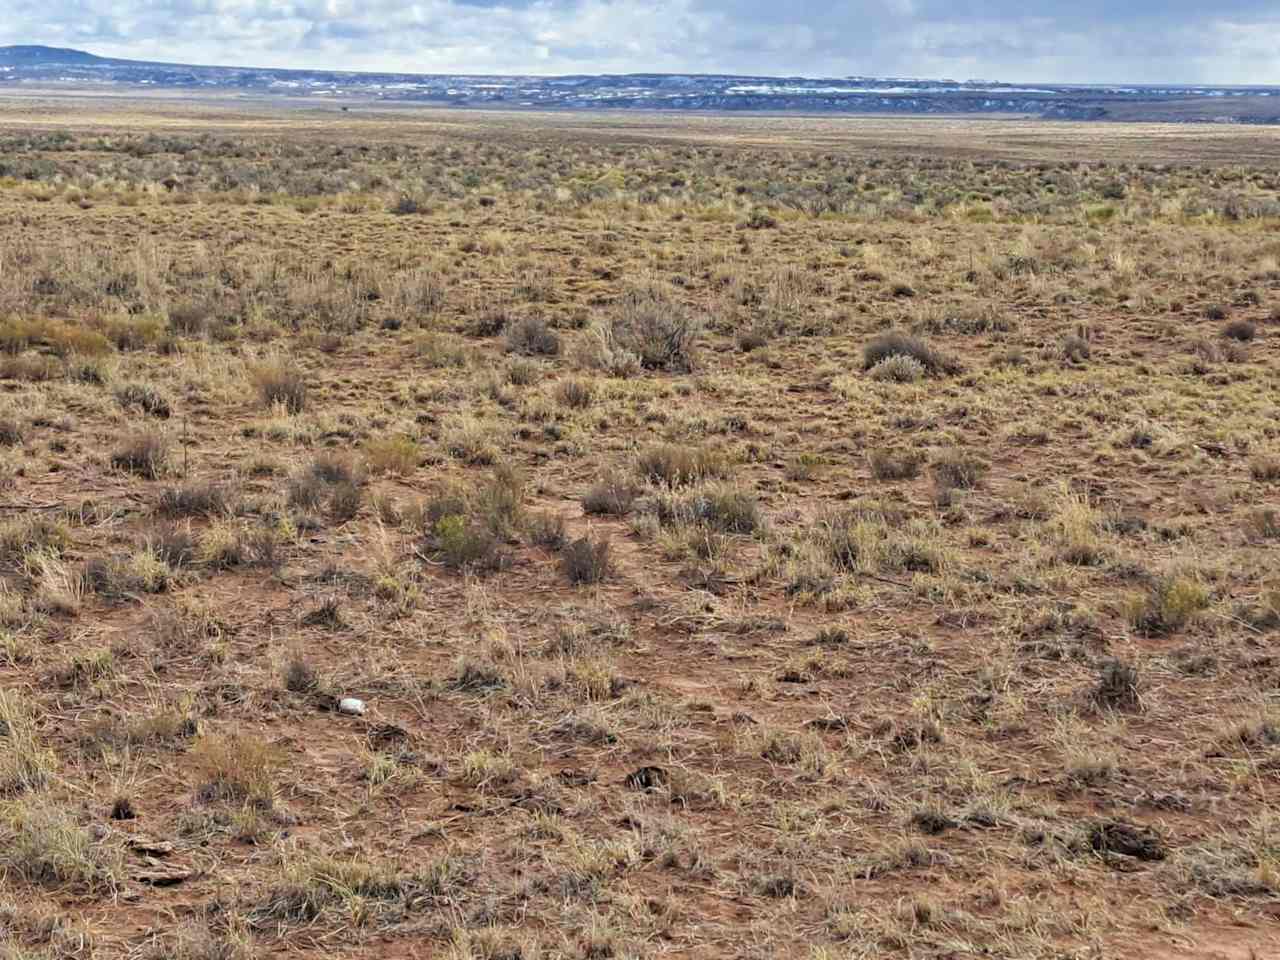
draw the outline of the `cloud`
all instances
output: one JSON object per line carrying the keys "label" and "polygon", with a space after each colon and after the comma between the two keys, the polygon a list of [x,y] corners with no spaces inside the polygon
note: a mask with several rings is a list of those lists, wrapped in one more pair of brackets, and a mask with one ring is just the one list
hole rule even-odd
{"label": "cloud", "polygon": [[100,54],[158,60],[266,66],[474,73],[713,72],[831,76],[872,75],[1000,79],[1030,81],[1280,83],[1280,11],[1273,0],[1226,0],[1213,6],[1194,0],[1085,0],[1045,2],[1030,0],[857,0],[843,3],[803,0],[446,0],[6,0],[0,43],[38,43],[82,47]]}

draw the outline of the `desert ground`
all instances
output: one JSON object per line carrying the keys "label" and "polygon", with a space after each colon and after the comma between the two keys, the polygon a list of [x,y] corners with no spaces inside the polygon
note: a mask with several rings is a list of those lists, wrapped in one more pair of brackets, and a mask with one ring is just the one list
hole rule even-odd
{"label": "desert ground", "polygon": [[1280,130],[1250,127],[1050,124],[1026,121],[493,113],[38,92],[0,97],[0,953],[4,960],[331,958],[1276,958],[1280,949]]}

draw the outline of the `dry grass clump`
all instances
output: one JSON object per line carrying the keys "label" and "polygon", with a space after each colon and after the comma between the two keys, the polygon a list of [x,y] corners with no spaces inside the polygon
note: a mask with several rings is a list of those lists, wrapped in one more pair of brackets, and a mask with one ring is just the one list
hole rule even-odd
{"label": "dry grass clump", "polygon": [[488,483],[481,487],[473,502],[473,507],[477,515],[494,534],[505,539],[514,539],[523,525],[525,488],[525,478],[521,472],[506,465],[496,467]]}
{"label": "dry grass clump", "polygon": [[41,745],[37,734],[34,717],[29,706],[18,691],[0,689],[0,797],[12,796],[41,788],[48,783],[54,772],[56,759],[51,751]]}
{"label": "dry grass clump", "polygon": [[[311,693],[319,690],[322,684],[321,674],[313,662],[300,651],[293,651],[286,660],[282,671],[285,690],[296,693]],[[313,611],[308,617],[313,624],[317,619],[317,612]],[[322,615],[328,611],[322,607],[319,612]],[[336,611],[331,615],[336,618]]]}
{"label": "dry grass clump", "polygon": [[1253,541],[1264,541],[1280,539],[1280,510],[1268,507],[1252,509],[1244,522],[1244,529],[1247,537]]}
{"label": "dry grass clump", "polygon": [[876,480],[890,481],[914,479],[919,476],[926,459],[925,454],[915,450],[897,451],[889,449],[877,449],[867,451],[867,460],[872,475]]}
{"label": "dry grass clump", "polygon": [[207,333],[214,320],[215,310],[210,303],[190,300],[170,306],[167,315],[167,325],[170,332],[178,336],[201,337]]}
{"label": "dry grass clump", "polygon": [[555,388],[554,395],[557,402],[568,409],[583,410],[591,406],[595,398],[595,387],[591,381],[580,379],[567,379],[559,382]]}
{"label": "dry grass clump", "polygon": [[266,522],[248,525],[231,521],[221,521],[213,524],[203,531],[199,539],[195,555],[197,561],[214,570],[230,570],[246,565],[254,565],[276,569],[282,561],[281,550],[283,535],[279,528]]}
{"label": "dry grass clump", "polygon": [[66,373],[66,367],[54,357],[24,354],[20,356],[0,356],[0,380],[23,381],[33,383],[41,383],[58,379]]}
{"label": "dry grass clump", "polygon": [[452,858],[445,857],[430,864],[420,872],[412,874],[401,873],[390,866],[358,857],[292,856],[285,861],[280,880],[264,892],[248,913],[250,924],[275,930],[288,923],[312,924],[328,913],[349,920],[353,915],[361,926],[393,924],[409,912],[411,903],[419,907],[444,900],[465,880],[458,865]]}
{"label": "dry grass clump", "polygon": [[22,443],[25,431],[23,424],[14,416],[6,413],[0,415],[0,446],[12,447]]}
{"label": "dry grass clump", "polygon": [[[513,386],[526,387],[538,383],[543,377],[546,367],[540,360],[524,357],[518,357],[508,364],[505,371],[506,382]],[[499,387],[492,391],[491,395],[500,402],[505,402],[501,399],[504,395]]]}
{"label": "dry grass clump", "polygon": [[1266,483],[1280,483],[1280,456],[1274,455],[1260,455],[1251,459],[1249,465],[1250,476],[1254,481]]}
{"label": "dry grass clump", "polygon": [[1051,521],[1051,528],[1057,544],[1058,557],[1065,563],[1082,566],[1096,565],[1104,561],[1108,552],[1102,538],[1103,518],[1082,493],[1064,490],[1060,498],[1057,509]]}
{"label": "dry grass clump", "polygon": [[55,320],[38,321],[38,341],[54,355],[63,358],[74,356],[91,358],[104,356],[112,351],[112,344],[110,339],[102,333],[74,323],[67,323]]}
{"label": "dry grass clump", "polygon": [[74,616],[79,612],[85,591],[85,584],[82,574],[56,553],[46,550],[35,550],[23,555],[20,570],[30,589],[29,602],[32,608],[38,612],[55,615]]}
{"label": "dry grass clump", "polygon": [[124,879],[122,858],[118,850],[93,839],[87,830],[76,823],[64,809],[54,806],[25,799],[7,802],[0,810],[0,864],[13,874],[31,883],[46,885],[67,885],[87,893],[96,894],[114,889]]}
{"label": "dry grass clump", "polygon": [[1090,343],[1086,338],[1077,334],[1070,334],[1063,338],[1060,348],[1063,359],[1070,363],[1077,364],[1082,364],[1091,358],[1092,350]]}
{"label": "dry grass clump", "polygon": [[415,353],[425,366],[431,369],[460,369],[466,367],[471,358],[471,354],[466,345],[452,335],[432,331],[419,334],[413,344]]}
{"label": "dry grass clump", "polygon": [[0,559],[11,564],[20,564],[24,556],[32,553],[43,552],[56,555],[71,544],[71,532],[65,523],[45,515],[35,514],[12,518],[0,524]]}
{"label": "dry grass clump", "polygon": [[232,733],[206,735],[197,740],[188,754],[195,778],[197,798],[203,802],[221,802],[250,805],[263,809],[271,809],[277,800],[279,772],[284,759],[278,749],[249,734]]}
{"label": "dry grass clump", "polygon": [[930,463],[930,472],[937,487],[946,490],[958,489],[969,490],[979,487],[989,468],[988,464],[975,455],[961,450],[951,449],[939,453]]}
{"label": "dry grass clump", "polygon": [[189,522],[181,524],[166,522],[157,524],[146,530],[138,542],[139,550],[150,553],[161,563],[175,569],[186,566],[193,560],[196,552],[196,541]]}
{"label": "dry grass clump", "polygon": [[510,558],[496,535],[484,525],[461,515],[448,515],[435,522],[426,540],[426,549],[450,568],[478,572],[490,572],[502,569],[509,564]]}
{"label": "dry grass clump", "polygon": [[306,375],[300,368],[287,361],[278,359],[253,366],[249,372],[250,380],[263,405],[269,407],[279,406],[291,414],[301,413],[307,407],[308,391]]}
{"label": "dry grass clump", "polygon": [[308,513],[323,511],[335,522],[345,522],[355,517],[361,508],[367,477],[363,465],[350,457],[338,454],[321,453],[315,456],[309,465],[291,477],[287,486],[287,501],[292,508]]}
{"label": "dry grass clump", "polygon": [[496,463],[500,456],[498,433],[491,422],[464,412],[453,417],[443,431],[442,444],[449,454],[470,465],[482,466]]}
{"label": "dry grass clump", "polygon": [[765,516],[754,491],[741,486],[725,483],[712,483],[688,494],[658,493],[645,508],[651,510],[663,526],[695,525],[724,534],[751,535],[761,532],[766,526]]}
{"label": "dry grass clump", "polygon": [[637,469],[640,476],[647,481],[673,487],[689,484],[708,479],[729,477],[732,467],[725,454],[718,449],[706,447],[693,447],[676,444],[655,444],[644,449],[637,458]]}
{"label": "dry grass clump", "polygon": [[256,950],[251,934],[241,917],[232,917],[224,924],[186,921],[160,935],[140,960],[255,960]]}
{"label": "dry grass clump", "polygon": [[168,439],[164,434],[153,431],[136,434],[121,441],[111,456],[111,464],[118,469],[127,471],[149,480],[159,479],[168,472],[170,453]]}
{"label": "dry grass clump", "polygon": [[1100,668],[1098,682],[1092,693],[1093,701],[1101,706],[1114,709],[1134,709],[1140,705],[1139,686],[1139,674],[1136,667],[1116,658],[1112,658],[1103,662]]}
{"label": "dry grass clump", "polygon": [[417,442],[411,437],[401,434],[369,439],[363,447],[364,458],[370,472],[375,475],[409,476],[419,466],[421,455]]}
{"label": "dry grass clump", "polygon": [[[173,567],[155,546],[145,543],[142,547],[125,557],[108,560],[95,559],[86,564],[84,575],[86,588],[103,596],[120,598],[139,593],[162,593],[178,580]],[[188,536],[187,543],[172,549],[183,554],[181,562],[189,562],[194,556],[194,541]]]}
{"label": "dry grass clump", "polygon": [[238,496],[230,487],[208,482],[196,482],[168,488],[162,491],[156,506],[157,512],[170,517],[214,517],[229,516],[237,512]]}
{"label": "dry grass clump", "polygon": [[1275,839],[1276,823],[1274,815],[1269,812],[1240,832],[1226,832],[1177,851],[1170,873],[1181,886],[1215,899],[1272,901],[1280,890],[1280,846]]}
{"label": "dry grass clump", "polygon": [[[508,567],[511,558],[503,543],[515,539],[526,525],[524,507],[524,480],[518,472],[500,466],[489,483],[473,496],[450,490],[423,505],[420,526],[427,532],[421,548],[424,553],[450,568],[475,572],[492,572]],[[528,525],[532,533],[543,539],[543,545],[554,546],[563,536],[563,521],[547,520],[546,524],[534,523]]]}
{"label": "dry grass clump", "polygon": [[388,311],[384,319],[384,328],[388,327],[387,318],[399,323],[407,322],[424,323],[440,312],[446,301],[446,288],[438,272],[432,268],[423,266],[400,272],[385,278],[381,285],[381,294]]}
{"label": "dry grass clump", "polygon": [[529,516],[526,525],[529,543],[554,551],[560,551],[568,541],[567,524],[563,515],[549,512],[537,512]]}
{"label": "dry grass clump", "polygon": [[1149,636],[1161,636],[1178,632],[1190,624],[1200,612],[1208,608],[1210,601],[1209,593],[1201,583],[1191,577],[1183,575],[1171,575],[1162,578],[1152,585],[1145,596],[1134,598],[1127,603],[1125,611],[1131,626],[1140,633]]}

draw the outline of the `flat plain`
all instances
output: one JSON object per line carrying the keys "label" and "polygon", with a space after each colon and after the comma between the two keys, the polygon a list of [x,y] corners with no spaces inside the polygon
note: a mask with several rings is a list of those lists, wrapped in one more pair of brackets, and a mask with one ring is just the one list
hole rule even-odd
{"label": "flat plain", "polygon": [[1054,124],[1020,121],[456,112],[38,92],[0,102],[0,957],[240,960],[255,957],[1207,958],[1280,956],[1280,131],[1252,127]]}

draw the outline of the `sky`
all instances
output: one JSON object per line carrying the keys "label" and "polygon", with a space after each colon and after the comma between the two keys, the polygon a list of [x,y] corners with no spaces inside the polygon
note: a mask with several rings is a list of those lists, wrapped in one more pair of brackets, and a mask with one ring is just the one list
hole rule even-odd
{"label": "sky", "polygon": [[1013,81],[1280,84],[1280,0],[986,0],[858,0],[832,3],[812,0],[448,0],[0,0],[0,44],[31,43],[73,47],[108,56],[205,64],[419,72],[548,74],[656,72],[817,76],[900,76]]}

